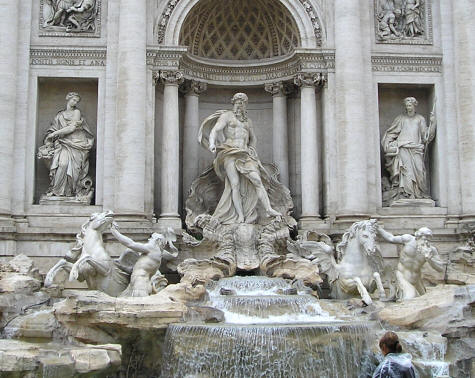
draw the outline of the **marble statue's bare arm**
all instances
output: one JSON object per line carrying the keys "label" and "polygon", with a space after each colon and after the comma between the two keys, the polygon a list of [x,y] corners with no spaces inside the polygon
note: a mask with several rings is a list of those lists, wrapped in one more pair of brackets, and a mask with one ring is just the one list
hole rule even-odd
{"label": "marble statue's bare arm", "polygon": [[432,268],[438,271],[439,272],[443,272],[445,269],[446,264],[444,263],[440,257],[436,248],[432,246],[430,256],[426,256],[426,260]]}
{"label": "marble statue's bare arm", "polygon": [[388,242],[398,244],[403,244],[409,241],[409,239],[410,235],[404,235],[396,236],[385,230],[380,226],[378,226],[378,232],[382,238]]}
{"label": "marble statue's bare arm", "polygon": [[257,145],[257,139],[254,132],[251,120],[248,121],[249,127],[249,146],[255,148]]}
{"label": "marble statue's bare arm", "polygon": [[216,140],[218,132],[219,132],[225,128],[228,122],[228,117],[226,113],[223,113],[218,119],[218,120],[213,128],[210,133],[209,138],[209,150],[214,153],[216,152]]}
{"label": "marble statue's bare arm", "polygon": [[147,254],[151,251],[149,249],[145,247],[145,245],[134,241],[130,238],[126,236],[121,234],[114,225],[111,227],[111,231],[114,237],[122,244],[128,248],[140,253]]}

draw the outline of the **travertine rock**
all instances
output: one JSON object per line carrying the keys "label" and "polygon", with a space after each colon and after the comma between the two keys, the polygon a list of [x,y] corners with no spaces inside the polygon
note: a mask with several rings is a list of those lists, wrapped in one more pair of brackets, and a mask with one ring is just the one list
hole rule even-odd
{"label": "travertine rock", "polygon": [[121,360],[121,346],[116,344],[100,345],[95,346],[91,345],[81,346],[67,346],[60,344],[51,343],[45,344],[30,343],[14,340],[0,340],[0,371],[4,374],[17,374],[20,376],[24,376],[29,373],[42,375],[46,372],[50,376],[64,377],[78,374],[85,374],[112,373],[120,366]]}
{"label": "travertine rock", "polygon": [[0,272],[0,293],[19,293],[30,294],[37,291],[41,288],[41,282],[36,279],[26,275],[12,272]]}
{"label": "travertine rock", "polygon": [[463,286],[462,287],[450,285],[440,285],[434,288],[430,288],[426,294],[422,296],[395,304],[389,304],[385,309],[380,312],[378,316],[380,320],[390,325],[409,329],[434,330],[444,333],[450,332],[459,328],[471,328],[475,327],[475,321],[471,313],[471,306],[475,301],[475,285]]}

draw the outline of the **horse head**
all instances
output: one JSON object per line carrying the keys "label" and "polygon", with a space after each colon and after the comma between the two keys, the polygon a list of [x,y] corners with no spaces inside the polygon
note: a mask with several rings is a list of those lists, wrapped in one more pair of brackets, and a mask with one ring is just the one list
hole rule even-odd
{"label": "horse head", "polygon": [[98,232],[103,232],[109,227],[110,227],[113,221],[113,212],[109,210],[101,213],[93,213],[90,218],[88,222],[88,228],[92,229]]}
{"label": "horse head", "polygon": [[353,223],[349,230],[343,234],[342,241],[337,246],[337,257],[339,261],[345,254],[347,248],[350,243],[354,243],[358,245],[360,250],[362,250],[366,256],[372,256],[379,251],[376,241],[377,227],[375,219],[371,219]]}

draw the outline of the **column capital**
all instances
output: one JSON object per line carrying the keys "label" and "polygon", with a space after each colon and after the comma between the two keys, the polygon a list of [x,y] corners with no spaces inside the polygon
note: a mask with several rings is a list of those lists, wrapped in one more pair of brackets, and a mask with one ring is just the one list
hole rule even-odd
{"label": "column capital", "polygon": [[185,80],[183,84],[179,87],[180,91],[186,95],[194,95],[199,96],[199,95],[207,90],[207,83],[194,80]]}
{"label": "column capital", "polygon": [[315,87],[323,86],[327,80],[327,78],[325,74],[320,72],[318,73],[298,73],[294,78],[294,84],[300,87],[312,87],[317,86]]}
{"label": "column capital", "polygon": [[176,70],[166,70],[162,71],[154,72],[153,73],[152,77],[155,85],[160,84],[158,83],[163,83],[166,85],[180,85],[184,80],[184,75],[182,71]]}
{"label": "column capital", "polygon": [[274,96],[281,96],[281,97],[289,95],[292,91],[292,90],[291,86],[287,83],[281,81],[279,82],[266,83],[264,88],[266,92],[270,93]]}

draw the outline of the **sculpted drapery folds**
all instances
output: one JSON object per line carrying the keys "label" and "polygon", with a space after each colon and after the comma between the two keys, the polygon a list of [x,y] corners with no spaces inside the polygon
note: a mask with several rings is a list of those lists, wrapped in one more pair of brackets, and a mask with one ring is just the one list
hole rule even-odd
{"label": "sculpted drapery folds", "polygon": [[427,177],[425,163],[425,157],[429,143],[434,139],[436,123],[433,111],[431,114],[429,127],[427,127],[424,117],[415,112],[415,108],[418,103],[414,97],[408,97],[403,100],[406,108],[406,113],[398,116],[383,136],[382,145],[386,161],[386,167],[390,175],[391,189],[392,193],[391,197],[396,200],[400,198],[418,199],[429,198],[427,183]]}
{"label": "sculpted drapery folds", "polygon": [[38,158],[43,159],[50,172],[50,186],[47,192],[47,196],[68,197],[72,197],[87,196],[91,191],[92,182],[88,176],[89,166],[89,153],[94,143],[94,137],[80,111],[77,107],[81,97],[75,92],[72,92],[67,94],[66,98],[67,102],[66,109],[58,112],[46,133],[44,141],[44,145],[39,148]]}
{"label": "sculpted drapery folds", "polygon": [[288,201],[282,201],[282,196],[289,196],[288,190],[273,177],[269,173],[259,160],[256,150],[256,141],[251,122],[247,115],[247,96],[243,93],[237,93],[232,97],[233,111],[221,110],[208,117],[201,125],[199,136],[199,141],[201,145],[216,154],[213,164],[215,174],[224,182],[224,190],[212,215],[217,223],[224,224],[249,223],[256,223],[261,218],[269,218],[283,215],[273,207]]}

